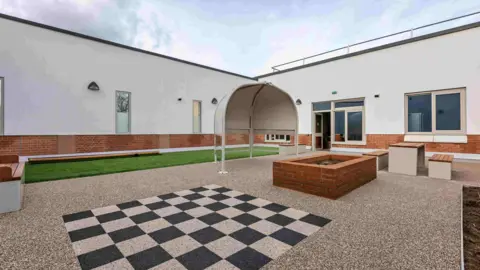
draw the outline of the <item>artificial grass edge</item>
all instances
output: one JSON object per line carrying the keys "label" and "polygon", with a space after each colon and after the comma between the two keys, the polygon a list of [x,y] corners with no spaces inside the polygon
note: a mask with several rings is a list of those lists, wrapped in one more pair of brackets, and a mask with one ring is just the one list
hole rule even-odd
{"label": "artificial grass edge", "polygon": [[[68,176],[56,177],[42,179],[42,178],[35,180],[30,180],[25,177],[25,184],[31,184],[45,182],[54,181],[58,181],[76,178],[79,178],[112,174],[128,172],[137,171],[148,170],[162,168],[182,166],[186,165],[199,164],[211,162],[215,162],[212,160],[207,161],[195,161],[187,162],[179,164],[164,164],[160,165],[137,168],[131,169],[120,169],[115,171],[105,172],[83,173],[79,173],[75,175]],[[259,157],[273,155],[278,155],[278,152],[264,152],[262,153],[258,153],[253,157]],[[246,159],[250,157],[234,157],[232,158],[226,158],[226,160]],[[31,164],[27,163],[27,166],[33,166],[42,163],[35,163]],[[77,162],[82,162],[87,160],[83,160],[81,161],[74,161]],[[134,157],[128,157],[131,158],[136,158]]]}

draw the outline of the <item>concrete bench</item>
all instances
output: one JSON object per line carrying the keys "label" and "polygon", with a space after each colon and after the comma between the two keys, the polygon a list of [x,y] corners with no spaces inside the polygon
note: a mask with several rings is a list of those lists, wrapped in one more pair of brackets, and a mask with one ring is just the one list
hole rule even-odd
{"label": "concrete bench", "polygon": [[363,155],[376,157],[377,165],[377,171],[381,170],[387,167],[388,167],[388,160],[389,156],[388,155],[388,151],[384,150],[380,150],[371,152],[368,153],[364,153]]}
{"label": "concrete bench", "polygon": [[161,153],[158,151],[149,151],[147,152],[128,152],[124,153],[106,154],[97,154],[87,155],[71,156],[49,157],[33,157],[28,159],[29,163],[40,163],[57,162],[78,161],[85,160],[102,159],[106,158],[129,157],[143,156],[152,155],[157,155]]}
{"label": "concrete bench", "polygon": [[433,178],[437,178],[451,180],[452,170],[452,164],[454,156],[453,155],[443,154],[434,154],[430,159],[429,157],[428,170],[428,176]]}
{"label": "concrete bench", "polygon": [[[295,155],[296,153],[296,148],[294,144],[282,144],[280,145],[279,146],[279,155]],[[303,153],[307,152],[306,145],[302,144],[299,144],[298,147],[298,153]]]}
{"label": "concrete bench", "polygon": [[4,213],[8,212],[17,211],[21,209],[23,201],[23,196],[24,174],[25,163],[19,161],[19,157],[15,155],[4,155],[0,157],[0,213]]}

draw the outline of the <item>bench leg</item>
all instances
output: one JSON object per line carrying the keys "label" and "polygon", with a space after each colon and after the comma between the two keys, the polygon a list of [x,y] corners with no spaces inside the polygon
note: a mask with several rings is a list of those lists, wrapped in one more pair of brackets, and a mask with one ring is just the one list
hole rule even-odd
{"label": "bench leg", "polygon": [[378,156],[377,159],[377,170],[379,171],[385,169],[387,166],[388,168],[388,155],[384,155],[382,156]]}
{"label": "bench leg", "polygon": [[22,205],[23,195],[23,186],[21,181],[10,181],[6,182],[0,182],[0,213],[4,213],[16,211],[20,210]]}
{"label": "bench leg", "polygon": [[429,177],[436,178],[451,180],[452,168],[452,167],[451,163],[443,162],[428,161],[428,173]]}

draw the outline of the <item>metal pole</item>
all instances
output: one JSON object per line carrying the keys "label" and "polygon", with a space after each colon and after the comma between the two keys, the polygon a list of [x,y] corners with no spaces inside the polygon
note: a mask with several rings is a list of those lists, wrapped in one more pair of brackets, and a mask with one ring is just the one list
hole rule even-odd
{"label": "metal pole", "polygon": [[413,29],[411,29],[410,32],[410,38],[413,38]]}
{"label": "metal pole", "polygon": [[253,157],[253,119],[252,114],[251,112],[250,121],[249,137],[250,159],[254,158]]}
{"label": "metal pole", "polygon": [[225,169],[225,149],[226,135],[224,132],[222,135],[222,156],[221,167],[221,171],[218,173],[222,174],[226,174],[227,173]]}

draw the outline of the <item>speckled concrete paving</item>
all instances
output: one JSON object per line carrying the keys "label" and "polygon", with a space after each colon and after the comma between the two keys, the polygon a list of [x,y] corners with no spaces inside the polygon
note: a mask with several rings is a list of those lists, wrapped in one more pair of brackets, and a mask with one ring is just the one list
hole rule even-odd
{"label": "speckled concrete paving", "polygon": [[62,215],[68,214],[209,184],[217,184],[291,207],[332,219],[330,224],[264,267],[268,269],[458,269],[460,261],[460,201],[461,185],[454,181],[404,176],[380,172],[377,179],[335,201],[272,186],[271,181],[272,161],[280,157],[270,156],[251,160],[247,159],[228,162],[229,175],[217,175],[217,164],[209,163],[58,181],[26,185],[24,209],[19,212],[0,215],[0,269],[80,269],[62,220]]}

